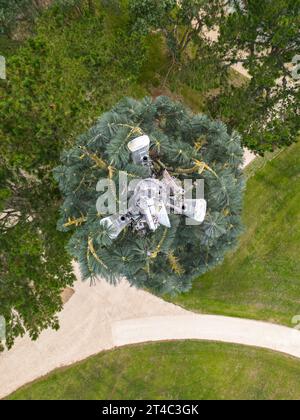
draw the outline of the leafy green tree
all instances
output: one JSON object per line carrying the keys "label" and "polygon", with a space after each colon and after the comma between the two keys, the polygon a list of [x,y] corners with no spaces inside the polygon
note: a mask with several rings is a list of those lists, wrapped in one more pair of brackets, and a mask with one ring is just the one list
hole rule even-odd
{"label": "leafy green tree", "polygon": [[[61,231],[73,233],[68,246],[70,254],[79,261],[83,278],[90,279],[100,276],[115,284],[122,276],[126,276],[132,285],[160,293],[176,293],[188,290],[191,286],[193,278],[205,272],[221,262],[226,251],[235,245],[241,229],[241,221],[243,177],[240,167],[243,157],[240,137],[236,132],[228,133],[225,125],[220,122],[214,122],[204,115],[192,115],[182,104],[174,102],[166,97],[160,97],[153,101],[149,97],[141,101],[126,98],[100,118],[95,126],[79,138],[75,147],[62,153],[62,165],[55,169],[55,175],[65,199],[61,209],[61,216],[58,226]],[[159,179],[165,167],[173,175],[182,180],[187,178],[195,180],[201,177],[205,182],[205,197],[208,203],[207,217],[202,225],[194,226],[186,225],[184,216],[170,215],[172,228],[160,227],[157,231],[141,236],[129,228],[114,241],[110,240],[108,228],[99,224],[104,215],[97,214],[96,203],[100,194],[95,189],[100,178],[109,178],[117,184],[120,171],[129,173],[131,179],[148,178],[146,169],[132,163],[127,143],[138,134],[148,134],[151,140],[150,156],[153,162],[155,174]]]}
{"label": "leafy green tree", "polygon": [[7,322],[6,343],[8,347],[12,346],[15,338],[27,332],[34,338],[47,326],[58,328],[56,313],[62,308],[61,291],[73,282],[71,259],[65,248],[68,236],[57,231],[56,226],[61,198],[52,174],[53,167],[57,166],[62,148],[72,146],[75,137],[93,122],[99,112],[110,106],[125,95],[140,92],[136,81],[145,57],[145,49],[142,38],[128,31],[129,21],[128,16],[122,8],[114,13],[95,2],[83,0],[74,4],[54,5],[41,17],[35,27],[36,35],[24,43],[15,54],[7,57],[7,80],[0,80],[0,304],[0,315],[4,316]]}
{"label": "leafy green tree", "polygon": [[232,125],[238,128],[243,134],[245,144],[252,149],[262,153],[266,150],[272,150],[276,147],[288,145],[295,141],[300,128],[299,109],[299,84],[293,77],[292,59],[299,53],[300,39],[299,29],[300,21],[300,0],[285,0],[271,1],[249,0],[242,2],[236,2],[236,7],[220,21],[220,37],[216,46],[220,58],[224,66],[230,66],[239,62],[248,70],[251,80],[242,86],[237,87],[229,83],[225,77],[220,81],[221,89],[221,94],[211,102],[210,108],[214,116],[221,116]]}
{"label": "leafy green tree", "polygon": [[2,209],[0,221],[0,234],[1,238],[0,257],[0,313],[6,321],[6,344],[8,348],[12,346],[16,337],[28,332],[32,339],[36,339],[41,331],[48,327],[58,329],[58,320],[56,315],[62,308],[61,292],[67,286],[71,286],[73,282],[72,269],[69,258],[64,248],[65,240],[56,230],[57,206],[53,205],[53,197],[48,190],[41,191],[35,183],[24,182],[24,186],[20,187],[20,181],[18,178],[18,185],[11,185],[10,191],[13,198],[6,201],[6,205],[12,203],[14,207]]}
{"label": "leafy green tree", "polygon": [[183,58],[189,46],[194,41],[197,45],[203,37],[206,30],[211,28],[215,25],[217,16],[220,10],[220,5],[225,2],[217,0],[143,0],[132,0],[129,4],[130,9],[134,23],[134,28],[145,33],[158,30],[163,34],[174,60],[179,61]]}
{"label": "leafy green tree", "polygon": [[[297,137],[299,130],[299,84],[292,79],[291,64],[294,57],[299,54],[300,41],[299,36],[300,1],[286,0],[273,1],[269,0],[228,0],[183,0],[177,1],[135,0],[130,3],[135,28],[144,31],[160,31],[164,36],[174,59],[167,76],[173,71],[175,79],[180,79],[194,88],[198,88],[206,99],[206,108],[213,118],[222,118],[230,127],[238,129],[242,135],[244,144],[258,153],[291,144]],[[232,83],[232,73],[230,67],[241,62],[252,78],[246,83]],[[211,28],[220,32],[220,36],[214,42],[206,35]]]}

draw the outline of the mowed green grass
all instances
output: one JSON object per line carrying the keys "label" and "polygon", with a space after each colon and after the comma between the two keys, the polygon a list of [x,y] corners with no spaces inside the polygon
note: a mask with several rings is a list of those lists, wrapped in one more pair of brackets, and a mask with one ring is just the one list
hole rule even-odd
{"label": "mowed green grass", "polygon": [[[263,162],[263,167],[258,169],[254,176],[250,177],[247,183],[244,212],[243,216],[245,227],[245,232],[241,238],[238,249],[227,256],[223,264],[195,281],[193,288],[190,292],[175,297],[172,301],[193,311],[259,319],[292,326],[292,318],[296,315],[300,315],[300,143],[298,142],[279,154],[275,155],[273,159],[267,163],[262,160],[253,164],[254,168]],[[251,173],[251,167],[246,172]]]}
{"label": "mowed green grass", "polygon": [[180,341],[140,345],[122,348],[112,351],[102,353],[74,366],[56,371],[43,379],[19,390],[8,398],[13,400],[28,399],[74,399],[78,400],[95,399],[198,399],[202,400],[243,399],[255,400],[300,399],[300,361],[287,356],[265,350],[221,343],[189,341]]}

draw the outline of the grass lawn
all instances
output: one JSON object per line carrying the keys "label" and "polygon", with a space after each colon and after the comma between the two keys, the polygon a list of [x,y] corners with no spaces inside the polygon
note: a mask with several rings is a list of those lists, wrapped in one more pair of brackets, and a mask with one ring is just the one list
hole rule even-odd
{"label": "grass lawn", "polygon": [[260,399],[300,399],[300,361],[286,356],[264,350],[229,344],[193,341],[181,341],[131,346],[99,354],[71,367],[58,370],[46,377],[21,389],[8,398],[13,400],[28,399],[143,399],[249,399],[253,400]]}
{"label": "grass lawn", "polygon": [[[253,164],[257,166],[255,175],[249,178],[246,192],[244,214],[245,232],[240,241],[239,248],[234,252],[229,254],[223,264],[214,270],[195,281],[193,289],[189,292],[173,298],[173,302],[193,311],[259,319],[288,325],[292,326],[291,321],[294,316],[300,314],[300,262],[299,255],[300,233],[300,143],[298,142],[283,152],[274,155],[268,163],[261,159]],[[247,172],[253,171],[250,166]]]}

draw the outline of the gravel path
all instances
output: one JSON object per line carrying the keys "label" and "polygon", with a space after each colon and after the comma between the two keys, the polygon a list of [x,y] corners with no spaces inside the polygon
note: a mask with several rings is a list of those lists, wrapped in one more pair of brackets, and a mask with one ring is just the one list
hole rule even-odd
{"label": "gravel path", "polygon": [[298,330],[264,322],[245,319],[227,317],[221,316],[186,313],[187,314],[168,316],[157,316],[149,318],[127,320],[116,322],[112,325],[113,341],[115,346],[119,346],[154,341],[197,339],[202,340],[216,341],[239,344],[264,348],[276,351],[300,358],[300,333]]}

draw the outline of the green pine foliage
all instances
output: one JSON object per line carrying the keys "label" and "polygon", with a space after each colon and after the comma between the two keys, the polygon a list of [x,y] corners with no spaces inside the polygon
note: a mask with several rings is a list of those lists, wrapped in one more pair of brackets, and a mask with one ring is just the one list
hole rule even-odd
{"label": "green pine foliage", "polygon": [[[73,233],[68,245],[68,251],[80,264],[83,279],[93,279],[103,277],[112,284],[116,284],[124,275],[132,285],[160,293],[176,293],[188,290],[191,286],[193,278],[207,271],[222,261],[226,252],[234,246],[241,229],[242,192],[244,183],[240,168],[243,158],[240,136],[235,132],[229,133],[223,122],[213,121],[203,115],[194,115],[181,104],[173,101],[167,97],[159,97],[153,101],[150,97],[139,101],[127,98],[118,103],[111,111],[102,115],[95,126],[79,138],[75,146],[62,154],[62,165],[56,168],[54,173],[64,197],[58,228],[63,231]],[[156,231],[141,238],[128,227],[116,240],[112,241],[106,227],[100,226],[100,220],[105,216],[96,212],[96,201],[101,193],[96,191],[96,184],[100,178],[110,178],[117,182],[119,171],[126,171],[131,178],[145,177],[144,168],[133,165],[127,145],[131,139],[143,133],[149,135],[151,142],[150,154],[157,176],[161,175],[163,166],[179,178],[203,178],[205,182],[205,197],[208,203],[208,211],[204,224],[197,226],[187,226],[185,216],[171,215],[171,229],[161,227]]]}

